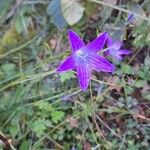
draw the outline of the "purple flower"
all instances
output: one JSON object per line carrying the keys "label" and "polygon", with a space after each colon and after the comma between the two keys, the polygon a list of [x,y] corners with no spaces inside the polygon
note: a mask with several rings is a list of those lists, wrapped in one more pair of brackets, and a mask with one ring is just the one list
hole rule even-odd
{"label": "purple flower", "polygon": [[68,31],[68,36],[71,48],[72,54],[64,60],[61,64],[57,69],[58,72],[66,71],[74,69],[77,71],[77,75],[79,82],[80,86],[82,90],[86,90],[88,86],[90,79],[92,70],[94,70],[106,72],[114,72],[115,68],[114,65],[101,56],[97,54],[103,47],[106,41],[107,35],[107,33],[106,32],[102,34],[93,41],[89,43],[86,46],[85,44],[75,32],[71,30]]}
{"label": "purple flower", "polygon": [[109,35],[107,38],[107,42],[108,50],[106,52],[107,55],[111,55],[116,59],[121,60],[124,58],[121,56],[125,55],[127,55],[131,54],[131,51],[130,50],[122,49],[121,50],[122,42],[120,41],[113,41],[111,37],[110,39]]}
{"label": "purple flower", "polygon": [[127,17],[127,23],[131,23],[134,19],[135,21],[135,17],[134,13],[129,13]]}

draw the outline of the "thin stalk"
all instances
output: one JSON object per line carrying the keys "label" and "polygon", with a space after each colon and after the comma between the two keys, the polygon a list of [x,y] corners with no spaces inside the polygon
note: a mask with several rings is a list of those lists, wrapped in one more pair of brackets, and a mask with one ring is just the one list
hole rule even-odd
{"label": "thin stalk", "polygon": [[10,83],[7,85],[1,88],[0,91],[1,92],[10,87],[23,83],[28,81],[32,81],[38,79],[44,78],[55,73],[55,70],[52,70],[47,72],[31,75],[21,77],[21,79],[19,79]]}
{"label": "thin stalk", "polygon": [[71,90],[69,91],[55,95],[56,96],[52,96],[44,99],[38,100],[36,102],[32,102],[25,105],[22,107],[31,106],[37,103],[42,102],[49,101],[53,99],[57,99],[59,100],[56,101],[50,104],[53,105],[60,102],[61,101],[63,100],[59,99],[58,99],[59,98],[65,95],[70,93],[71,94],[67,97],[70,97],[79,93],[80,92],[82,91],[80,90],[73,91]]}
{"label": "thin stalk", "polygon": [[23,44],[18,47],[13,49],[8,52],[4,53],[5,54],[0,55],[0,59],[2,59],[11,54],[20,50],[24,48],[30,44],[38,38],[38,36],[35,36],[35,37]]}

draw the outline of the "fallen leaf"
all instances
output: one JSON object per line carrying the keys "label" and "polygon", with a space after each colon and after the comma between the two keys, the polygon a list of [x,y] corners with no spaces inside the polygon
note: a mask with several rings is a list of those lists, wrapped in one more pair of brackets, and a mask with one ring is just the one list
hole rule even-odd
{"label": "fallen leaf", "polygon": [[54,39],[50,39],[49,41],[52,49],[55,49],[56,47],[57,41]]}
{"label": "fallen leaf", "polygon": [[83,150],[91,150],[91,148],[92,150],[91,145],[89,141],[85,141],[83,144]]}
{"label": "fallen leaf", "polygon": [[84,10],[84,7],[80,5],[80,3],[75,0],[61,0],[61,6],[63,15],[65,19],[70,26],[74,25],[76,23],[82,18]]}
{"label": "fallen leaf", "polygon": [[58,29],[62,29],[67,26],[67,22],[65,20],[61,10],[61,0],[54,0],[50,1],[50,2],[47,8],[47,14],[51,16],[53,22],[57,27]]}
{"label": "fallen leaf", "polygon": [[67,119],[67,121],[71,126],[72,128],[76,128],[78,126],[78,122],[77,119],[71,116],[70,115]]}

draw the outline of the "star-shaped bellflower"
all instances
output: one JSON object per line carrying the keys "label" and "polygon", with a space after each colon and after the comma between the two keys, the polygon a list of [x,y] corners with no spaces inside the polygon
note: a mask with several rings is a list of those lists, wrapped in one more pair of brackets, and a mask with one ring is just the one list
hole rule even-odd
{"label": "star-shaped bellflower", "polygon": [[61,72],[70,70],[74,69],[77,71],[77,75],[81,89],[84,90],[86,90],[88,86],[90,79],[92,70],[107,72],[114,72],[115,68],[114,65],[101,56],[97,54],[103,47],[106,41],[107,35],[107,33],[106,32],[102,34],[93,41],[89,43],[86,46],[85,44],[79,36],[74,31],[70,30],[68,30],[68,36],[71,48],[71,55],[65,59],[57,69],[58,72]]}
{"label": "star-shaped bellflower", "polygon": [[107,42],[108,50],[106,52],[107,55],[112,55],[115,59],[120,60],[124,59],[123,58],[123,55],[127,55],[131,54],[131,51],[126,49],[121,49],[122,43],[121,41],[113,41],[113,40],[107,33]]}

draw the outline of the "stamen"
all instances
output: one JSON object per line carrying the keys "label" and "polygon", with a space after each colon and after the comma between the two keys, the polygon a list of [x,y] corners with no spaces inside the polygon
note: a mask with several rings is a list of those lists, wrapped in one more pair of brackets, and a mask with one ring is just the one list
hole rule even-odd
{"label": "stamen", "polygon": [[76,51],[76,55],[79,57],[85,58],[87,55],[84,51],[80,49],[81,50]]}

